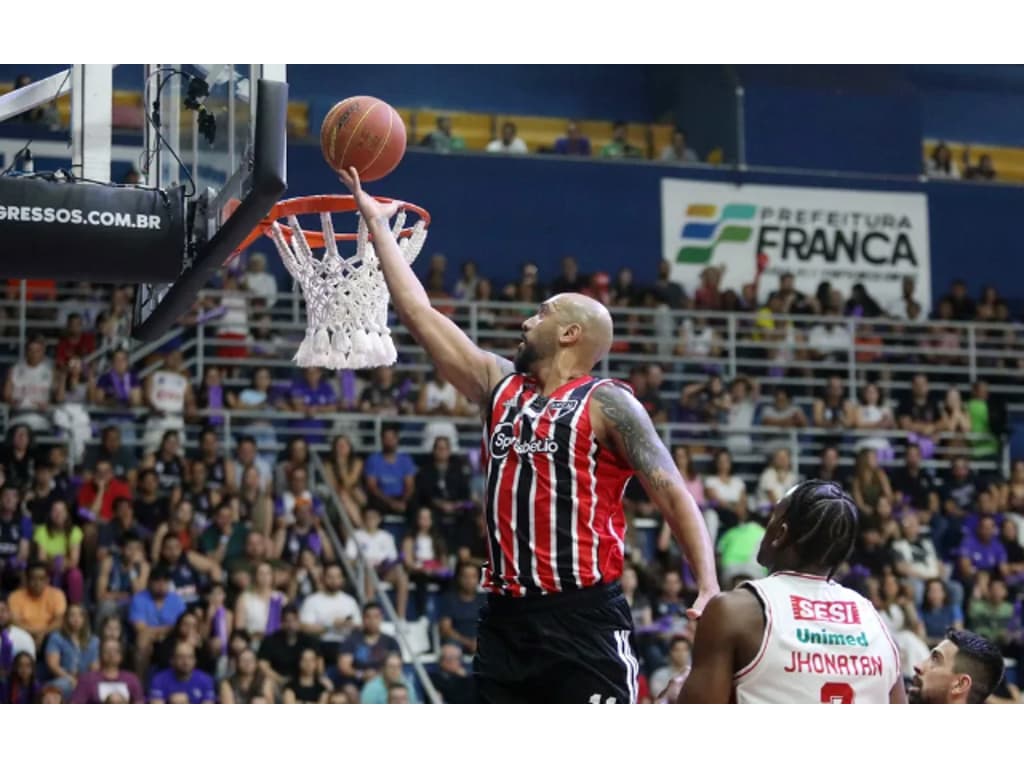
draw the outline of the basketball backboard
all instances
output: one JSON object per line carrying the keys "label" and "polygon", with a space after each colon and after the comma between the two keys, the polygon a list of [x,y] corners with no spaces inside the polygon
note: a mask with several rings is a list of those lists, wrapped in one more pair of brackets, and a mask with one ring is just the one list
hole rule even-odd
{"label": "basketball backboard", "polygon": [[[98,282],[137,282],[133,335],[142,340],[155,339],[189,308],[197,293],[278,200],[285,187],[287,88],[285,65],[154,64],[125,66],[114,90],[113,65],[77,65],[0,97],[0,122],[48,104],[70,92],[69,142],[31,140],[35,156],[48,161],[46,173],[23,167],[6,157],[1,200],[16,218],[0,218],[0,228],[10,241],[27,244],[37,258],[13,259],[0,267],[2,277],[88,279]],[[84,222],[43,219],[45,212],[67,208],[70,194]],[[125,168],[133,166],[139,173],[138,186],[110,185],[124,180]],[[25,215],[38,210],[41,217],[30,221]],[[121,241],[133,252],[118,253]],[[70,237],[76,248],[66,247]]]}

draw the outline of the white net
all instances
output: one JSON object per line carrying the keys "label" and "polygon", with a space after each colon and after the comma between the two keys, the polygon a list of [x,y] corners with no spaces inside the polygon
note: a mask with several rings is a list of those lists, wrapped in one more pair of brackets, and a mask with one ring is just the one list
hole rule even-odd
{"label": "white net", "polygon": [[[307,332],[293,359],[299,367],[323,367],[331,369],[361,369],[393,365],[398,357],[387,322],[389,294],[364,220],[359,217],[356,241],[356,253],[350,257],[340,256],[330,213],[320,213],[326,247],[322,257],[318,258],[309,245],[295,216],[288,216],[291,233],[290,238],[276,221],[269,232],[287,269],[301,287],[307,310]],[[399,210],[392,228],[406,262],[411,264],[419,254],[427,235],[426,222],[417,221],[408,237],[400,237],[406,218],[406,210]]]}

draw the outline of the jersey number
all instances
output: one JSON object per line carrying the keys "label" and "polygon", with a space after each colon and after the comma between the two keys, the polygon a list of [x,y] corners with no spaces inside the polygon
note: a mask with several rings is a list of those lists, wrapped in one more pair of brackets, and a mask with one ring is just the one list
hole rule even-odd
{"label": "jersey number", "polygon": [[823,685],[820,691],[820,699],[821,703],[832,704],[853,704],[855,696],[853,688],[848,683],[830,682]]}

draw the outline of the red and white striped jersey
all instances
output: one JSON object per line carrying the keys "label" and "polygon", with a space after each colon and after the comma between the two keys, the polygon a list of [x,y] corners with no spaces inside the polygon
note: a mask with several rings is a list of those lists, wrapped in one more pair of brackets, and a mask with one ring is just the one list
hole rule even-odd
{"label": "red and white striped jersey", "polygon": [[891,688],[902,679],[899,653],[882,620],[871,603],[857,593],[823,577],[793,572],[777,572],[765,578],[744,583],[758,595],[765,614],[765,627],[758,655],[734,676],[736,703],[888,703]]}
{"label": "red and white striped jersey", "polygon": [[501,381],[492,394],[483,449],[486,478],[486,514],[490,557],[483,574],[483,586],[493,593],[516,597],[569,591],[618,580],[623,568],[625,522],[621,499],[633,469],[613,453],[599,445],[593,433],[589,411],[590,398],[598,386],[625,386],[622,382],[585,376],[568,382],[546,398],[542,397],[537,380],[516,372]]}

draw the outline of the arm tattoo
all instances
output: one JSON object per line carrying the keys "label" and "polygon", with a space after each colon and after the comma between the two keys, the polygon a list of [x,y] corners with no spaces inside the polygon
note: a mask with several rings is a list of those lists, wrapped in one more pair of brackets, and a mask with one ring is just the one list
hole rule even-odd
{"label": "arm tattoo", "polygon": [[676,472],[665,447],[649,418],[632,396],[616,385],[602,385],[594,391],[593,397],[601,406],[603,415],[610,423],[616,434],[611,440],[624,450],[625,456],[635,472],[645,477],[653,489],[660,490],[671,486]]}

